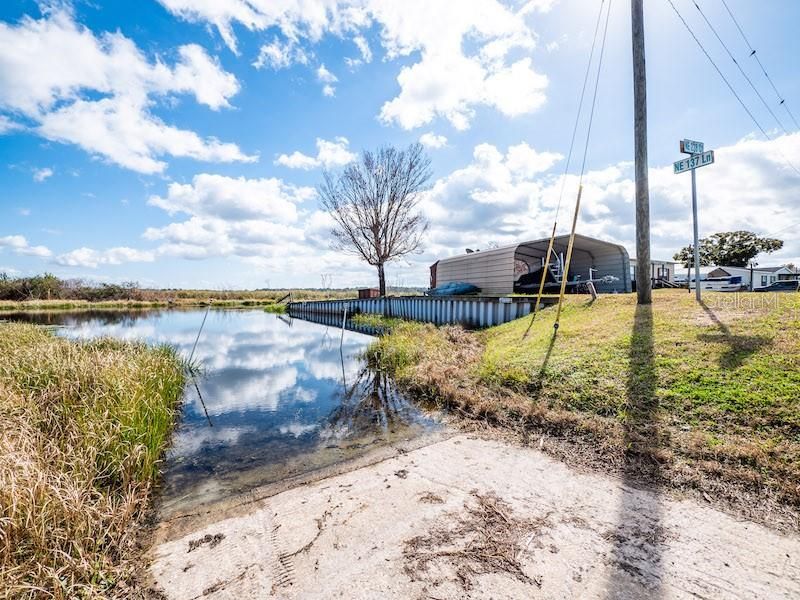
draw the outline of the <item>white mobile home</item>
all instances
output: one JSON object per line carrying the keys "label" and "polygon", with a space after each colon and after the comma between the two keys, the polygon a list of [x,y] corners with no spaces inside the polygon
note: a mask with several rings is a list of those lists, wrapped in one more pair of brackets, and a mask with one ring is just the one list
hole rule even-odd
{"label": "white mobile home", "polygon": [[742,277],[742,285],[744,289],[756,289],[766,287],[778,281],[794,279],[799,277],[793,270],[788,267],[756,267],[752,268],[746,267],[738,267],[720,266],[714,268],[708,273],[708,277]]}

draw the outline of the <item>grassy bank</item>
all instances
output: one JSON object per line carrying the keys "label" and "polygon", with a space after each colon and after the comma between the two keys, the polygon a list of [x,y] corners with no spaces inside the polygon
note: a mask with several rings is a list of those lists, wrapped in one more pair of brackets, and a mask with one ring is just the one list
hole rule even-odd
{"label": "grassy bank", "polygon": [[40,312],[64,310],[109,310],[122,309],[129,310],[133,309],[174,308],[189,308],[210,306],[216,308],[258,308],[263,307],[268,309],[277,305],[272,297],[267,297],[259,299],[245,298],[225,298],[221,299],[211,297],[199,298],[182,298],[146,301],[126,300],[104,301],[68,300],[36,300],[19,302],[15,301],[0,301],[0,316],[4,312]]}
{"label": "grassy bank", "polygon": [[79,343],[60,338],[32,325],[0,323],[0,546],[0,588],[7,597],[63,598],[107,596],[123,592],[126,578],[130,576],[135,526],[145,510],[152,484],[158,473],[158,463],[175,421],[183,384],[182,363],[173,350],[107,340]]}
{"label": "grassy bank", "polygon": [[285,304],[270,303],[264,307],[265,312],[276,314],[284,314],[288,312],[288,306]]}
{"label": "grassy bank", "polygon": [[389,330],[403,322],[400,319],[382,316],[378,314],[358,313],[351,318],[352,322],[357,325],[369,327],[384,330]]}
{"label": "grassy bank", "polygon": [[[191,306],[212,304],[224,306],[256,306],[272,304],[288,296],[295,300],[311,300],[357,298],[358,292],[356,288],[324,289],[320,288],[237,290],[169,289],[141,288],[137,282],[113,283],[98,283],[80,279],[62,279],[48,273],[23,277],[14,277],[0,271],[0,310],[18,310],[20,306],[44,304],[54,309],[79,308],[81,304],[88,303],[97,307],[137,306],[144,307],[155,307],[173,305]],[[421,291],[416,288],[390,288],[388,292],[396,294],[415,294]]]}
{"label": "grassy bank", "polygon": [[409,323],[400,325],[373,346],[374,359],[394,372],[401,383],[419,394],[442,402],[469,416],[483,418],[527,433],[536,432],[580,443],[575,452],[586,452],[589,460],[661,483],[694,488],[735,500],[742,489],[800,508],[800,294],[707,294],[704,306],[698,306],[684,290],[658,292],[651,307],[637,307],[633,295],[604,296],[592,304],[582,297],[568,297],[557,337],[553,337],[554,310],[542,311],[527,336],[528,318],[479,332]]}

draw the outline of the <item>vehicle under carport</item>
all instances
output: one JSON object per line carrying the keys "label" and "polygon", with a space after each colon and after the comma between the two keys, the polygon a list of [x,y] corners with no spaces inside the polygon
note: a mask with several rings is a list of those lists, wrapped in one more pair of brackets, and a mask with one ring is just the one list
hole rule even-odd
{"label": "vehicle under carport", "polygon": [[[544,263],[550,238],[528,241],[490,250],[476,251],[440,260],[431,266],[431,288],[454,282],[470,283],[480,288],[482,294],[498,295],[518,293],[534,293],[544,273],[548,292],[558,287],[567,251],[569,234],[554,238],[554,253],[546,269]],[[567,279],[570,289],[576,289],[576,283],[592,280],[598,293],[631,292],[630,260],[626,249],[621,245],[590,237],[576,234]]]}

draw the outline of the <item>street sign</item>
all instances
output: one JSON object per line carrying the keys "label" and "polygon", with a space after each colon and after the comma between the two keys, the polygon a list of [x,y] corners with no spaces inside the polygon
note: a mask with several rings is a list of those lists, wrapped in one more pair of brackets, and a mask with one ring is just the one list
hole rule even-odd
{"label": "street sign", "polygon": [[[691,170],[691,178],[692,200],[694,253],[695,281],[700,282],[699,235],[697,200],[696,169],[714,163],[714,150],[704,152],[704,143],[685,139],[680,141],[680,152],[692,155],[687,158],[674,162],[674,173],[679,174]],[[701,302],[701,285],[695,284],[696,301]]]}
{"label": "street sign", "polygon": [[688,158],[680,160],[674,163],[674,173],[677,174],[703,167],[714,163],[714,150],[699,154],[695,154]]}
{"label": "street sign", "polygon": [[687,154],[702,154],[704,151],[704,144],[705,143],[691,140],[685,139],[680,142],[680,152]]}

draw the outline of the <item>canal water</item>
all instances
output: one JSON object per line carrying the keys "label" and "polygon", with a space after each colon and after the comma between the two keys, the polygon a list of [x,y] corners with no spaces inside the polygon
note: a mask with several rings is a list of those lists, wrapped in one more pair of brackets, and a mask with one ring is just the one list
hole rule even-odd
{"label": "canal water", "polygon": [[[361,456],[376,447],[414,438],[440,428],[436,418],[407,401],[384,373],[370,371],[362,354],[374,338],[363,333],[317,324],[257,310],[209,310],[195,350],[194,361],[202,366],[202,374],[186,386],[182,415],[165,460],[160,509],[163,518],[192,511],[199,506]],[[104,336],[173,345],[185,356],[190,356],[206,310],[188,310],[33,313],[4,316],[58,326],[58,334],[81,340]]]}

